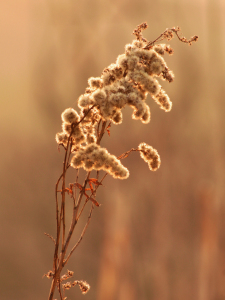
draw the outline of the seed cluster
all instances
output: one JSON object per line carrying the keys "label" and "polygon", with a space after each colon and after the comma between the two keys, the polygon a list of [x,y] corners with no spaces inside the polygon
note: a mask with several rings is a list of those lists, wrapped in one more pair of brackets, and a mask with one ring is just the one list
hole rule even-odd
{"label": "seed cluster", "polygon": [[72,287],[73,287],[78,284],[81,290],[82,294],[86,294],[89,290],[90,289],[90,285],[85,281],[81,280],[83,281],[79,281],[77,280],[73,282],[68,282],[64,284],[62,284],[62,286],[64,290],[68,290]]}
{"label": "seed cluster", "polygon": [[145,143],[141,143],[138,147],[138,148],[140,151],[140,155],[143,160],[148,163],[149,169],[153,171],[156,171],[160,166],[161,162],[160,157],[156,149],[154,149],[150,146]]}
{"label": "seed cluster", "polygon": [[146,102],[148,92],[152,97],[160,106],[164,111],[171,111],[172,104],[169,98],[155,77],[172,82],[174,77],[173,73],[168,68],[162,55],[166,52],[173,54],[171,47],[164,44],[154,46],[149,50],[145,48],[147,42],[135,40],[130,44],[126,45],[125,50],[125,54],[119,55],[116,62],[112,64],[103,70],[101,77],[91,77],[88,81],[89,86],[86,90],[85,94],[81,95],[78,100],[78,104],[80,108],[85,108],[91,105],[95,105],[101,117],[105,120],[110,120],[116,124],[122,123],[122,116],[121,109],[128,105],[135,109],[132,115],[133,119],[139,119],[144,123],[150,122],[150,110]]}
{"label": "seed cluster", "polygon": [[[130,106],[133,110],[132,118],[136,120],[141,120],[144,124],[149,123],[150,119],[150,109],[146,101],[148,93],[164,111],[171,111],[172,104],[168,96],[159,83],[157,77],[172,83],[174,76],[167,66],[163,56],[166,53],[172,54],[173,50],[167,44],[152,44],[142,37],[141,31],[147,28],[147,23],[142,23],[134,32],[136,38],[132,43],[125,46],[125,53],[118,56],[117,61],[104,69],[100,77],[91,77],[88,81],[88,87],[78,100],[79,113],[72,108],[66,109],[62,114],[62,132],[56,134],[56,142],[63,145],[67,149],[69,144],[74,155],[71,161],[71,166],[75,168],[83,168],[88,171],[94,170],[103,170],[109,173],[115,178],[123,179],[129,177],[129,172],[114,155],[111,155],[105,148],[101,148],[98,144],[99,132],[99,127],[101,122],[111,122],[115,124],[121,124],[123,119],[122,110],[126,105]],[[160,164],[160,160],[157,151],[149,146],[142,146],[141,156],[148,162],[150,170],[156,170]]]}
{"label": "seed cluster", "polygon": [[127,168],[124,167],[121,163],[115,156],[110,154],[105,148],[101,148],[98,144],[93,143],[91,145],[90,143],[87,147],[81,148],[79,149],[73,157],[71,161],[71,166],[75,168],[78,168],[83,167],[86,171],[90,171],[94,169],[97,170],[103,170],[107,172],[115,178],[125,179],[129,176],[129,172]]}

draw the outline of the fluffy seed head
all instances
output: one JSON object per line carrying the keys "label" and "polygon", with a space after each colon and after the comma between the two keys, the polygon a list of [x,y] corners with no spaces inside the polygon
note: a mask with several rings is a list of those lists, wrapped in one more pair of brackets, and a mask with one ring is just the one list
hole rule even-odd
{"label": "fluffy seed head", "polygon": [[120,110],[117,110],[114,114],[112,118],[113,123],[116,124],[121,124],[123,119],[122,114]]}
{"label": "fluffy seed head", "polygon": [[162,78],[167,81],[169,82],[173,82],[174,78],[174,75],[172,71],[167,68],[165,68],[165,69],[162,73]]}
{"label": "fluffy seed head", "polygon": [[127,95],[123,93],[119,92],[117,93],[112,93],[109,97],[109,101],[114,107],[119,108],[120,108],[120,109],[124,107],[127,102]]}
{"label": "fluffy seed head", "polygon": [[166,45],[164,44],[157,44],[159,45],[155,45],[153,46],[154,52],[155,50],[158,54],[163,55],[165,50]]}
{"label": "fluffy seed head", "polygon": [[127,62],[127,66],[128,70],[132,70],[130,71],[134,70],[137,65],[139,61],[139,58],[137,56],[133,55],[129,56],[128,55]]}
{"label": "fluffy seed head", "polygon": [[61,116],[63,121],[63,122],[70,123],[68,124],[74,123],[79,121],[79,116],[77,112],[72,108],[69,108],[67,109],[63,112]]}
{"label": "fluffy seed head", "polygon": [[152,95],[152,98],[159,104],[161,109],[166,110],[164,111],[168,112],[170,111],[172,107],[172,103],[169,98],[168,96],[162,88],[161,88],[159,93],[156,95]]}
{"label": "fluffy seed head", "polygon": [[142,115],[141,119],[142,123],[146,124],[150,122],[150,115],[151,117],[150,113],[150,109],[148,105],[146,105],[145,109],[146,109],[144,114]]}
{"label": "fluffy seed head", "polygon": [[94,104],[94,100],[93,99],[89,93],[84,93],[86,94],[81,95],[78,100],[78,105],[80,108],[87,107],[90,105],[93,105]]}
{"label": "fluffy seed head", "polygon": [[140,155],[143,160],[148,163],[149,169],[153,171],[156,171],[160,166],[161,162],[160,157],[156,149],[154,149],[150,146],[145,143],[141,143],[138,147],[138,148],[140,151]]}
{"label": "fluffy seed head", "polygon": [[61,133],[57,133],[55,139],[56,137],[56,142],[59,144],[63,144],[65,146],[67,145],[68,139],[68,135],[67,137],[66,133],[62,132]]}
{"label": "fluffy seed head", "polygon": [[126,70],[128,65],[128,57],[124,54],[120,55],[117,57],[116,65],[117,64],[124,70]]}
{"label": "fluffy seed head", "polygon": [[102,89],[97,89],[97,90],[93,92],[92,96],[96,104],[101,106],[103,102],[104,102],[106,98],[106,94],[104,90]]}
{"label": "fluffy seed head", "polygon": [[102,169],[106,171],[115,178],[124,179],[125,179],[129,176],[129,172],[127,168],[124,167],[121,163],[115,156],[110,154],[105,148],[101,148],[98,144],[93,143],[91,144],[90,144],[84,148],[80,148],[75,154],[71,160],[71,166],[75,168],[78,168],[83,167],[85,170],[90,171],[94,169],[98,170]]}

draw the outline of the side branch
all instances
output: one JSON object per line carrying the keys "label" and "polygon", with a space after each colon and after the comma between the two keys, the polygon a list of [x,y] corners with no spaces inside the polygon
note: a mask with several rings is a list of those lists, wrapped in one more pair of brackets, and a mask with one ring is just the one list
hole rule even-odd
{"label": "side branch", "polygon": [[194,36],[189,39],[189,40],[184,37],[180,37],[178,33],[181,30],[180,27],[175,28],[175,27],[169,29],[168,28],[153,41],[151,41],[142,49],[146,49],[148,50],[157,42],[159,42],[165,39],[169,40],[168,41],[172,39],[174,35],[173,33],[175,33],[178,38],[181,42],[188,43],[190,45],[193,43],[191,42],[196,42],[198,40],[198,36]]}
{"label": "side branch", "polygon": [[131,152],[140,151],[142,150],[133,148],[128,151],[124,153],[117,157],[119,159],[124,159],[128,157]]}
{"label": "side branch", "polygon": [[64,261],[63,266],[64,267],[67,263],[72,254],[78,246],[82,240],[84,235],[91,220],[92,213],[93,211],[94,205],[92,202],[91,211],[90,209],[90,214],[89,214],[87,222],[84,228],[78,241],[74,247],[72,249],[67,257]]}

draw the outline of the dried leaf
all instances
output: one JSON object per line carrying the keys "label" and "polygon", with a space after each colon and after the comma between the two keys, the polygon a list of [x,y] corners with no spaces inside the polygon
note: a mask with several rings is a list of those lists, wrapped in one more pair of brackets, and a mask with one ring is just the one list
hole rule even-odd
{"label": "dried leaf", "polygon": [[67,188],[65,188],[65,191],[69,192],[67,193],[73,195],[73,191],[71,189]]}
{"label": "dried leaf", "polygon": [[111,123],[110,122],[106,129],[107,132],[110,137],[110,132],[109,128],[111,127]]}
{"label": "dried leaf", "polygon": [[83,189],[82,185],[78,183],[76,183],[75,186],[79,188],[81,191]]}
{"label": "dried leaf", "polygon": [[93,184],[98,185],[102,185],[102,183],[101,183],[95,178],[90,178],[89,181],[91,181]]}
{"label": "dried leaf", "polygon": [[89,183],[90,188],[92,192],[92,194],[94,190],[91,182],[92,181],[87,182]]}
{"label": "dried leaf", "polygon": [[92,201],[92,203],[93,203],[98,207],[101,205],[94,199],[92,198],[88,199]]}

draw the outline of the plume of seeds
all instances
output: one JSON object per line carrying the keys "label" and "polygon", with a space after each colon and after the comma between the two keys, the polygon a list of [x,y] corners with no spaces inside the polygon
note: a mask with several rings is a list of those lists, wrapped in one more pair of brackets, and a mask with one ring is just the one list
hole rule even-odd
{"label": "plume of seeds", "polygon": [[80,148],[73,157],[71,161],[71,166],[75,168],[78,168],[83,167],[86,171],[90,171],[94,169],[97,170],[103,170],[107,172],[115,178],[125,179],[129,176],[129,172],[114,155],[109,154],[109,153],[105,148],[101,148],[98,144],[93,143],[83,148]]}
{"label": "plume of seeds", "polygon": [[143,160],[148,163],[149,169],[153,171],[156,171],[160,166],[161,162],[160,157],[156,149],[154,149],[150,146],[145,143],[141,143],[138,147],[138,148],[140,151],[140,155]]}
{"label": "plume of seeds", "polygon": [[[173,50],[169,45],[163,44],[154,45],[150,47],[148,41],[142,37],[142,31],[147,28],[147,24],[143,22],[134,32],[136,38],[132,43],[125,46],[125,53],[118,56],[116,62],[104,69],[100,77],[91,77],[88,81],[89,86],[84,94],[79,97],[78,104],[80,108],[86,108],[94,104],[101,117],[105,120],[109,120],[116,124],[122,123],[122,114],[121,110],[127,105],[131,106],[134,110],[132,117],[134,119],[139,119],[144,123],[150,122],[150,110],[146,100],[148,93],[159,104],[161,109],[167,111],[171,110],[172,104],[168,96],[161,86],[156,78],[158,77],[171,83],[174,78],[173,72],[169,70],[163,57],[165,52],[173,55]],[[168,39],[172,36],[164,34],[164,38]]]}
{"label": "plume of seeds", "polygon": [[[127,105],[133,108],[132,118],[136,120],[141,120],[144,124],[149,123],[150,119],[150,109],[146,101],[148,93],[165,112],[171,111],[172,105],[169,97],[158,82],[158,78],[172,83],[174,77],[173,73],[168,67],[163,57],[164,53],[173,54],[173,50],[169,45],[157,43],[165,39],[171,40],[175,34],[182,42],[191,44],[192,42],[197,41],[198,37],[194,36],[189,40],[179,35],[180,28],[166,29],[158,38],[151,42],[147,41],[143,36],[141,32],[147,28],[147,23],[141,23],[132,33],[137,37],[132,43],[125,46],[125,53],[118,56],[117,61],[104,69],[100,77],[92,77],[88,79],[88,87],[83,95],[79,96],[78,103],[80,110],[79,114],[72,108],[66,109],[62,114],[62,132],[56,134],[56,139],[57,143],[63,145],[66,149],[71,140],[71,151],[75,153],[70,164],[75,168],[83,168],[88,171],[93,170],[105,170],[115,178],[123,179],[129,177],[129,172],[116,157],[108,153],[106,149],[97,145],[98,136],[97,129],[101,121],[107,121],[117,124],[123,123],[122,110]],[[143,143],[138,146],[142,157],[148,163],[150,170],[156,170],[160,165],[160,159],[156,150]]]}

